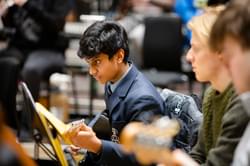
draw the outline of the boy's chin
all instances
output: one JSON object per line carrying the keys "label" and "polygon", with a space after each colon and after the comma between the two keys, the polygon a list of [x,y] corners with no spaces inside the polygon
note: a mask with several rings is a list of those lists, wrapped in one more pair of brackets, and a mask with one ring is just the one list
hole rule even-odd
{"label": "boy's chin", "polygon": [[95,80],[99,83],[101,84],[105,84],[109,81],[97,80]]}

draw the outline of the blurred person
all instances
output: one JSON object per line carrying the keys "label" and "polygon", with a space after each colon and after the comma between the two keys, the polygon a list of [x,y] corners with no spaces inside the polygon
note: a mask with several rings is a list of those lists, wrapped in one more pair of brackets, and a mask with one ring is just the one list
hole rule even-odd
{"label": "blurred person", "polygon": [[[250,104],[249,106],[250,98],[250,43],[250,31],[249,27],[250,23],[250,0],[244,0],[242,1],[232,1],[228,6],[225,11],[222,12],[217,20],[214,25],[211,32],[210,43],[212,49],[221,49],[223,53],[224,57],[224,61],[230,71],[236,90],[239,95],[244,108],[246,112],[246,116],[250,117]],[[249,141],[250,135],[250,122],[248,125],[240,142],[235,151],[232,166],[246,166],[250,165],[250,155],[249,157],[250,147]],[[239,117],[240,119],[244,117]]]}
{"label": "blurred person", "polygon": [[2,102],[0,102],[0,130],[1,134],[0,139],[0,165],[3,166],[13,166],[11,165],[20,166],[27,166],[27,165],[31,166],[35,166],[36,164],[27,154],[21,146],[17,141],[17,139],[14,134],[10,128],[6,126],[5,122],[5,118],[6,114],[4,113],[4,109],[5,109],[2,104]]}
{"label": "blurred person", "polygon": [[[197,80],[203,82],[207,81],[211,83],[211,86],[206,90],[202,105],[203,117],[203,123],[200,129],[197,143],[188,155],[179,150],[175,150],[172,154],[172,160],[170,165],[185,165],[187,164],[191,166],[202,165],[211,165],[226,166],[230,165],[233,159],[234,152],[243,134],[249,119],[246,112],[244,110],[239,97],[236,93],[232,84],[232,79],[229,71],[224,63],[223,55],[220,48],[216,45],[221,45],[220,42],[216,42],[217,36],[212,39],[209,38],[211,29],[219,14],[223,9],[222,5],[217,7],[208,7],[202,15],[194,17],[188,24],[188,25],[192,32],[191,47],[187,55],[187,59],[191,62]],[[209,39],[214,48],[210,50]],[[237,52],[229,52],[233,54]],[[168,163],[164,165],[169,165]]]}
{"label": "blurred person", "polygon": [[119,165],[123,166],[132,165],[140,165],[135,159],[133,155],[124,154],[119,144],[119,136],[121,131],[125,125],[132,121],[140,121],[146,123],[150,122],[154,116],[163,114],[164,108],[164,102],[160,95],[155,88],[137,69],[129,59],[129,51],[127,34],[124,28],[114,21],[99,21],[89,26],[82,36],[80,42],[80,47],[78,52],[78,56],[86,61],[89,66],[89,74],[102,84],[105,84],[105,98],[106,108],[105,113],[109,119],[112,130],[112,134],[108,140],[98,138],[92,128],[89,127],[84,124],[71,128],[67,133],[73,143],[72,150],[76,151],[80,148],[84,148],[88,150],[87,159],[86,157],[85,165],[113,165],[115,166]]}
{"label": "blurred person", "polygon": [[[11,128],[16,129],[18,128],[18,124],[16,108],[16,103],[17,85],[20,68],[20,63],[19,58],[15,58],[18,57],[21,57],[20,53],[14,50],[10,50],[8,54],[5,49],[8,37],[12,36],[15,31],[11,29],[4,28],[3,25],[2,20],[0,20],[0,73],[1,77],[0,80],[1,84],[0,89],[0,95],[3,106],[5,108],[4,110],[7,115],[8,112],[8,116],[6,118],[6,124],[11,127]],[[0,2],[0,14],[1,18],[4,13],[5,13],[8,8],[6,1],[2,0]],[[10,54],[15,55],[15,57],[10,55]]]}
{"label": "blurred person", "polygon": [[64,65],[64,59],[63,55],[64,51],[67,46],[67,39],[63,37],[60,33],[63,29],[65,23],[65,19],[70,7],[68,0],[8,0],[6,2],[8,6],[2,16],[3,25],[5,29],[11,29],[15,32],[8,38],[8,47],[0,53],[0,57],[6,56],[13,57],[18,60],[22,69],[22,78],[28,85],[36,101],[38,100],[40,84],[41,80],[45,79],[51,72],[60,70]]}
{"label": "blurred person", "polygon": [[199,132],[197,144],[194,147],[190,152],[190,157],[180,151],[173,151],[173,161],[181,165],[185,165],[186,161],[180,159],[184,156],[187,160],[191,160],[191,156],[199,165],[214,165],[225,166],[231,164],[235,148],[238,144],[249,119],[241,104],[239,97],[237,96],[233,86],[230,74],[223,62],[222,54],[219,49],[211,50],[208,43],[210,31],[213,24],[217,18],[219,13],[223,10],[222,6],[208,8],[199,16],[194,17],[188,24],[188,25],[192,32],[191,47],[187,54],[187,60],[190,61],[197,80],[201,82],[209,82],[211,85],[206,91],[204,96],[202,108],[203,116],[203,122]]}
{"label": "blurred person", "polygon": [[[16,99],[17,89],[18,79],[19,75],[18,74],[20,70],[20,65],[19,61],[12,57],[7,55],[3,57],[0,56],[0,76],[1,74],[0,81],[0,96],[4,109],[6,116],[6,124],[13,129],[18,129],[19,127],[19,122],[17,116],[18,114],[16,110]],[[0,50],[0,55],[3,55],[4,51]]]}
{"label": "blurred person", "polygon": [[207,0],[208,2],[207,1],[208,6],[214,6],[222,4],[226,4],[231,0]]}
{"label": "blurred person", "polygon": [[[19,112],[17,118],[16,115],[12,116],[11,112],[16,112],[16,107],[15,98],[17,90],[18,81],[22,80],[26,82],[35,100],[38,101],[39,97],[40,85],[42,81],[48,81],[51,73],[62,71],[64,64],[64,50],[67,46],[67,39],[63,37],[60,33],[63,29],[65,21],[65,17],[70,8],[68,0],[7,0],[5,6],[3,4],[3,11],[1,17],[3,25],[3,29],[14,32],[7,36],[7,47],[1,50],[0,55],[0,61],[7,58],[15,61],[17,70],[12,71],[12,75],[8,75],[8,77],[12,77],[13,82],[6,82],[7,87],[14,87],[8,89],[7,95],[10,101],[14,100],[12,107],[13,108],[8,110],[7,118],[11,119],[17,119],[17,128],[19,136],[18,136],[21,141],[27,141],[32,139],[32,137],[28,132],[30,125],[27,120],[27,116],[25,111]],[[10,66],[5,65],[6,69]],[[7,76],[7,73],[3,74]]]}
{"label": "blurred person", "polygon": [[[219,13],[223,10],[224,6],[219,6],[212,8],[207,8],[204,14],[193,18],[188,24],[188,25],[192,32],[191,47],[187,55],[187,60],[190,61],[197,80],[201,82],[208,82],[212,85],[206,90],[203,101],[202,110],[204,118],[198,137],[197,143],[191,151],[190,155],[194,160],[200,164],[209,165],[229,165],[231,164],[234,151],[241,137],[249,119],[243,110],[239,98],[236,94],[233,86],[231,77],[229,72],[225,65],[223,64],[221,50],[213,50],[209,49],[208,41],[211,28],[217,18]],[[241,121],[237,120],[241,117]]]}
{"label": "blurred person", "polygon": [[204,1],[202,5],[197,5],[200,4],[195,2],[199,0],[175,0],[174,8],[174,12],[181,18],[183,26],[184,42],[184,47],[189,48],[190,43],[191,35],[190,29],[188,29],[187,24],[192,18],[193,17],[201,13],[202,9],[206,4],[204,0],[202,1]]}
{"label": "blurred person", "polygon": [[220,4],[224,4],[228,2],[230,0],[175,0],[174,11],[175,13],[181,17],[183,24],[183,31],[185,39],[184,48],[188,48],[191,46],[189,46],[191,38],[191,33],[187,26],[188,23],[194,16],[199,15],[202,13],[204,7],[209,6],[215,6]]}

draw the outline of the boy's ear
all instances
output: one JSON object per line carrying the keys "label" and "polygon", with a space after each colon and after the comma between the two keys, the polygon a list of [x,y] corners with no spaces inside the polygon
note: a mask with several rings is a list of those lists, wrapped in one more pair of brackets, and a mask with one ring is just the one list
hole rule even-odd
{"label": "boy's ear", "polygon": [[123,49],[119,49],[116,54],[118,55],[116,56],[119,63],[122,63],[124,58],[124,50]]}

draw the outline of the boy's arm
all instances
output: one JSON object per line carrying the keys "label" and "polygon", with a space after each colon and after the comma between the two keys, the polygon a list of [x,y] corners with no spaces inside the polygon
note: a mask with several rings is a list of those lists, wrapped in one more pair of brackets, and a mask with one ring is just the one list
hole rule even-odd
{"label": "boy's arm", "polygon": [[133,155],[124,153],[124,152],[119,144],[108,141],[102,140],[96,137],[96,136],[92,129],[84,124],[80,124],[69,129],[66,134],[74,145],[88,150],[88,156],[92,162],[110,165],[111,166],[117,166],[117,162],[121,166],[125,166],[129,165],[134,166],[140,166]]}
{"label": "boy's arm", "polygon": [[153,122],[151,121],[154,120],[155,116],[160,115],[162,115],[163,111],[159,101],[155,101],[157,100],[153,97],[151,96],[144,96],[140,98],[135,100],[131,100],[133,101],[129,107],[127,118],[128,116],[130,122],[131,121],[137,121],[147,123]]}

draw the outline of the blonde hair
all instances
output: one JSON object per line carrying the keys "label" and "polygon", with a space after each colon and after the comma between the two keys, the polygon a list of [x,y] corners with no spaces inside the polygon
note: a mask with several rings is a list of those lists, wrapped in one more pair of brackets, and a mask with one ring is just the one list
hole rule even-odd
{"label": "blonde hair", "polygon": [[188,22],[188,28],[193,32],[191,33],[196,34],[203,44],[207,45],[208,43],[210,32],[212,28],[212,27],[221,11],[225,10],[225,6],[221,5],[218,6],[214,7],[206,7],[201,15],[195,16]]}

